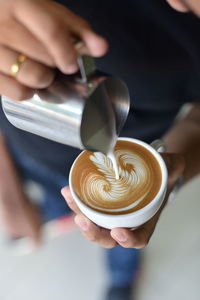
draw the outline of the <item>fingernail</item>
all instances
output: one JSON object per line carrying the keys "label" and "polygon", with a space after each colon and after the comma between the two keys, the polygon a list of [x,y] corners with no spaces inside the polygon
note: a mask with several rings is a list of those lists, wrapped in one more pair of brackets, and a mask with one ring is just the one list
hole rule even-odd
{"label": "fingernail", "polygon": [[76,223],[80,228],[81,229],[84,231],[87,231],[88,227],[88,225],[86,221],[84,219],[80,218],[78,219],[76,219]]}
{"label": "fingernail", "polygon": [[122,233],[116,233],[118,234],[114,234],[113,236],[117,241],[122,242],[126,242],[127,241],[127,237]]}
{"label": "fingernail", "polygon": [[76,72],[77,70],[77,65],[75,64],[71,64],[73,65],[68,65],[66,68],[65,72],[68,74],[72,74]]}

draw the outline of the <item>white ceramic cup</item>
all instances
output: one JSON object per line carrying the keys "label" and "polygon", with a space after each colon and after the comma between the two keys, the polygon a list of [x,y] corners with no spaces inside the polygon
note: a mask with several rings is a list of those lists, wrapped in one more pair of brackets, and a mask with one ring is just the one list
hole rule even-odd
{"label": "white ceramic cup", "polygon": [[71,168],[69,176],[69,182],[70,190],[75,201],[82,213],[86,216],[92,221],[96,224],[102,227],[109,229],[120,227],[131,228],[140,226],[146,222],[154,216],[161,206],[164,200],[167,188],[167,183],[168,175],[166,166],[164,161],[158,151],[164,148],[164,145],[161,140],[156,140],[150,145],[142,141],[136,139],[123,137],[118,139],[138,144],[144,147],[151,152],[158,162],[160,166],[161,170],[162,178],[160,188],[157,194],[151,202],[144,207],[136,211],[129,213],[117,215],[107,214],[102,213],[95,210],[89,207],[81,201],[77,195],[73,187],[72,182],[72,177],[74,165],[84,151],[77,157]]}

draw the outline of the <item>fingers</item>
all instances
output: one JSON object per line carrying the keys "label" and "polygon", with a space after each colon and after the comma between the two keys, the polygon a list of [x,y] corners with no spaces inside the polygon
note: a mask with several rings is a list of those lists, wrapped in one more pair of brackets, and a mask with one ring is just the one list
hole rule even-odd
{"label": "fingers", "polygon": [[[16,79],[23,85],[25,85],[32,88],[44,88],[50,85],[54,78],[54,74],[53,70],[44,65],[41,64],[29,58],[27,58],[23,63],[20,68],[19,72],[17,74]],[[8,48],[0,45],[0,71],[9,76],[11,72],[11,66],[16,62],[19,55],[19,53]]]}
{"label": "fingers", "polygon": [[77,57],[77,53],[73,44],[72,37],[75,33],[79,38],[85,42],[86,48],[89,54],[98,56],[105,52],[107,45],[104,39],[95,34],[90,28],[87,23],[66,8],[51,1],[18,1],[16,6],[15,13],[17,19],[39,40],[40,40],[51,55],[56,64],[61,71],[68,74],[73,73],[78,69],[76,61]]}
{"label": "fingers", "polygon": [[64,187],[61,191],[62,194],[70,208],[78,215],[75,218],[75,222],[78,226],[85,237],[86,238],[90,241],[96,242],[97,243],[103,247],[108,248],[112,248],[116,246],[116,241],[112,238],[110,234],[110,230],[107,230],[96,225],[86,217],[83,215],[73,199],[69,189],[69,187]]}
{"label": "fingers", "polygon": [[139,249],[143,248],[147,245],[148,241],[148,235],[144,228],[139,229],[135,231],[131,231],[130,229],[120,228],[115,228],[111,230],[111,235],[114,240],[123,247],[126,248],[134,248]]}
{"label": "fingers", "polygon": [[83,215],[73,199],[72,195],[71,195],[69,187],[64,187],[61,191],[62,194],[69,206],[77,215],[75,218],[75,223],[77,224],[85,238],[86,238],[90,241],[97,243],[103,247],[108,248],[112,248],[119,244],[125,248],[134,248],[139,249],[143,248],[147,245],[150,238],[153,232],[158,219],[160,214],[160,211],[149,221],[141,227],[137,229],[133,230],[128,229],[124,228],[116,228],[111,230],[111,231],[100,227],[96,225],[85,216]]}
{"label": "fingers", "polygon": [[[111,235],[122,247],[129,248],[133,248],[140,249],[145,247],[148,243],[150,238],[154,231],[160,215],[164,206],[165,202],[164,200],[163,204],[157,213],[150,220],[140,227],[136,229],[132,230],[127,229],[123,228],[116,228],[111,230]],[[168,184],[170,189],[184,170],[185,165],[184,160],[182,156],[177,154],[162,153],[161,155],[165,161],[168,169],[169,177]]]}
{"label": "fingers", "polygon": [[110,230],[105,229],[100,227],[96,225],[87,218],[82,214],[80,214],[75,217],[75,222],[79,227],[83,235],[90,241],[97,243],[103,247],[107,248],[111,248],[115,247],[117,243],[116,242],[111,236],[110,234]]}
{"label": "fingers", "polygon": [[183,2],[187,2],[186,1],[176,0],[167,0],[170,5],[176,10],[181,12],[185,12],[189,11],[189,7]]}
{"label": "fingers", "polygon": [[157,213],[147,222],[141,226],[137,228],[130,229],[122,228],[115,228],[111,230],[111,235],[114,240],[123,247],[126,248],[130,248],[141,249],[147,246],[148,243],[154,231],[159,218],[163,208],[162,206]]}
{"label": "fingers", "polygon": [[105,54],[108,50],[108,42],[102,37],[94,32],[90,26],[86,21],[79,18],[76,23],[72,24],[72,29],[76,36],[81,40],[84,42],[84,47],[81,47],[79,51],[80,54],[87,54],[95,57],[99,57]]}
{"label": "fingers", "polygon": [[2,94],[14,100],[24,100],[29,99],[34,95],[35,91],[35,90],[23,85],[17,81],[13,78],[8,76],[1,73],[0,74],[0,88],[1,94]]}
{"label": "fingers", "polygon": [[[20,22],[32,32],[44,45],[51,55],[55,63],[62,72],[67,73],[73,73],[77,70],[76,57],[76,53],[73,46],[70,36],[69,30],[63,24],[62,20],[59,19],[54,12],[53,16],[49,10],[49,6],[47,1],[43,3],[36,1],[20,1],[18,5],[16,5],[16,16]],[[23,17],[26,16],[26,18]]]}
{"label": "fingers", "polygon": [[42,63],[48,66],[55,67],[56,65],[53,59],[50,54],[41,41],[40,41],[27,29],[21,24],[14,19],[10,18],[4,23],[1,22],[0,37],[0,44],[1,44],[8,47],[9,48],[13,49],[19,53],[22,53],[34,60],[38,62]]}
{"label": "fingers", "polygon": [[[103,55],[107,52],[108,48],[108,42],[101,36],[95,33],[87,21],[81,18],[77,15],[73,13],[65,7],[63,9],[63,6],[57,3],[54,4],[57,8],[59,15],[59,16],[64,22],[65,26],[69,28],[72,33],[72,35],[84,42],[84,46],[79,49],[79,53],[82,54],[87,54],[96,57],[102,56]],[[52,5],[50,9],[54,9]]]}
{"label": "fingers", "polygon": [[132,230],[124,228],[115,228],[111,230],[111,235],[114,240],[123,247],[126,248],[130,248],[141,249],[145,247],[146,247],[153,232],[152,233],[144,226],[142,226],[142,227],[132,231]]}
{"label": "fingers", "polygon": [[75,222],[78,226],[85,237],[90,241],[97,243],[103,247],[108,248],[112,248],[119,244],[125,248],[133,248],[140,249],[145,247],[148,243],[151,236],[152,235],[159,217],[162,209],[159,210],[154,217],[142,226],[136,229],[131,230],[124,228],[115,228],[111,230],[111,231],[100,227],[96,225],[85,216],[83,215],[73,199],[69,189],[69,187],[64,187],[61,192],[63,196],[67,202],[69,206],[77,215],[75,218]]}

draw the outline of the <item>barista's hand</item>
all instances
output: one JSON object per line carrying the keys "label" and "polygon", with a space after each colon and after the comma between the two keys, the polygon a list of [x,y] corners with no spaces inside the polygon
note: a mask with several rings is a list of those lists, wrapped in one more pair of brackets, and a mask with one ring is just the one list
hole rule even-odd
{"label": "barista's hand", "polygon": [[168,3],[175,9],[181,12],[186,12],[191,11],[195,14],[200,17],[200,1],[196,0],[167,0]]}
{"label": "barista's hand", "polygon": [[[54,75],[54,68],[59,68],[63,73],[70,74],[77,71],[77,56],[81,54],[88,54],[95,57],[101,56],[107,52],[108,45],[105,39],[95,33],[87,22],[63,6],[53,1],[47,0],[0,0],[0,94],[3,94],[13,99],[20,100],[26,99],[31,97],[35,89],[47,87],[53,81]],[[17,62],[18,55],[23,53],[26,57],[25,61],[21,64],[20,69],[15,78],[11,76],[11,66]],[[73,41],[74,37],[83,41],[83,45],[78,47]]]}
{"label": "barista's hand", "polygon": [[[163,205],[156,215],[146,223],[140,227],[134,229],[118,228],[113,229],[109,230],[99,227],[92,222],[85,216],[81,213],[79,209],[73,199],[70,192],[69,187],[64,187],[62,190],[62,194],[70,207],[76,214],[75,221],[86,238],[91,241],[96,242],[102,246],[108,248],[112,248],[119,244],[126,248],[138,248],[136,249],[144,248],[148,243],[154,231],[156,225],[165,203]],[[166,163],[168,170],[169,177],[168,182],[168,192],[166,198],[167,199],[168,195],[179,176],[183,173],[184,167],[184,161],[182,156],[175,154],[170,154],[164,153],[162,155]]]}

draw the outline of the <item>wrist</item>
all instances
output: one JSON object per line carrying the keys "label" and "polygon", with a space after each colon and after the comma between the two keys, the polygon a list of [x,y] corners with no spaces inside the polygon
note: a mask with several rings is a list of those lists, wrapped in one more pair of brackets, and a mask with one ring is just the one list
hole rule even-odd
{"label": "wrist", "polygon": [[182,186],[183,186],[184,182],[184,176],[185,175],[181,174],[175,183],[167,198],[166,203],[166,205],[170,205],[175,199],[177,195],[177,194]]}
{"label": "wrist", "polygon": [[167,144],[164,139],[162,140],[158,140],[162,142],[160,143],[161,147],[157,149],[159,153],[160,152],[166,164],[168,171],[168,188],[165,200],[163,203],[163,207],[173,202],[179,190],[184,183],[184,178],[185,162],[185,158],[182,154],[174,153],[168,153],[167,150],[168,152]]}

